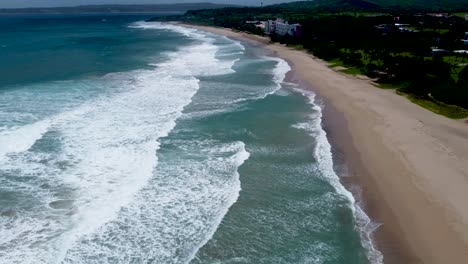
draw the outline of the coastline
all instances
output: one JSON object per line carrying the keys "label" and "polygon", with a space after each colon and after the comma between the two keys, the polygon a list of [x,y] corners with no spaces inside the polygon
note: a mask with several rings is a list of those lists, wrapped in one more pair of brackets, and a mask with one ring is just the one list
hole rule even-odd
{"label": "coastline", "polygon": [[335,157],[345,162],[347,167],[342,176],[353,176],[341,178],[347,187],[356,185],[360,187],[364,211],[375,221],[383,224],[373,235],[378,249],[384,254],[384,263],[464,263],[468,257],[468,207],[464,204],[468,197],[468,125],[460,121],[451,120],[433,113],[414,104],[391,91],[377,88],[367,81],[333,71],[326,63],[301,50],[295,50],[279,44],[271,44],[268,38],[232,31],[228,29],[180,24],[243,41],[265,48],[289,63],[293,70],[289,77],[304,88],[313,90],[324,102],[324,127],[332,144]]}

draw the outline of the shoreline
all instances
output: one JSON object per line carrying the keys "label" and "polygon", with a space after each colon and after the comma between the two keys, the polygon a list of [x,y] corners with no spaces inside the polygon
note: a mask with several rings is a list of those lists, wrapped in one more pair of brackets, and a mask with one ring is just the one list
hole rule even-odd
{"label": "shoreline", "polygon": [[341,180],[347,188],[359,185],[358,202],[372,220],[382,224],[372,235],[377,248],[384,256],[384,263],[464,263],[468,257],[468,207],[464,205],[468,197],[468,124],[450,119],[435,114],[388,90],[379,89],[368,82],[336,72],[329,68],[326,63],[303,51],[295,50],[279,44],[272,44],[268,38],[221,28],[180,24],[184,26],[195,28],[253,44],[271,51],[274,55],[286,60],[293,70],[288,77],[305,89],[310,89],[324,101],[324,128],[332,145],[335,160],[343,161],[346,166],[345,171],[338,171]]}

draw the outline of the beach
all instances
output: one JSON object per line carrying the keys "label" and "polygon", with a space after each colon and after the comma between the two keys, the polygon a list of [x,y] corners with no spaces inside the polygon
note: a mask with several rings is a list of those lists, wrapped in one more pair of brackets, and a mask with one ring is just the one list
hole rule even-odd
{"label": "beach", "polygon": [[299,83],[303,88],[310,89],[321,97],[324,105],[324,127],[333,146],[335,158],[343,159],[347,167],[341,180],[348,186],[358,184],[360,191],[354,195],[362,194],[363,198],[360,202],[368,215],[381,225],[374,234],[374,240],[378,248],[384,254],[384,263],[465,263],[468,258],[468,207],[466,203],[468,195],[468,124],[464,121],[451,120],[422,108],[391,90],[378,89],[369,81],[339,73],[328,67],[327,63],[322,61],[303,51],[272,43],[266,38],[244,33],[234,32],[228,29],[188,25],[184,25],[257,45],[272,51],[275,55],[289,62],[293,70],[289,77],[291,81]]}
{"label": "beach", "polygon": [[225,29],[147,22],[148,15],[97,14],[82,16],[43,15],[2,17],[2,22],[16,26],[0,28],[4,58],[0,63],[0,69],[6,77],[0,80],[0,235],[0,264],[21,263],[254,263],[258,264],[287,263],[378,264],[385,263],[467,263],[468,211],[465,205],[467,184],[467,123],[437,116],[389,90],[377,89],[369,79],[345,75],[304,51],[270,43],[269,39]]}

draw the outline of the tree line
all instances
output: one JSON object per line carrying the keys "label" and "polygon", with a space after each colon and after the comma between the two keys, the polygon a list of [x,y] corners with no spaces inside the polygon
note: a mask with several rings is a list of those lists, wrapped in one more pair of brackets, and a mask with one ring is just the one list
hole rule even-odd
{"label": "tree line", "polygon": [[453,51],[468,49],[461,40],[468,30],[468,23],[463,16],[458,16],[451,13],[438,15],[418,12],[421,10],[385,9],[385,14],[375,6],[359,0],[347,0],[345,5],[330,7],[330,5],[317,8],[308,8],[305,2],[271,6],[262,8],[246,7],[187,11],[185,15],[164,19],[179,20],[191,23],[220,26],[263,35],[263,31],[256,25],[245,21],[264,21],[269,19],[282,18],[292,23],[301,23],[303,34],[299,37],[271,35],[271,40],[289,45],[300,46],[320,58],[351,69],[355,72],[369,76],[384,87],[396,87],[402,92],[413,95],[419,98],[468,108],[468,53],[453,53]]}

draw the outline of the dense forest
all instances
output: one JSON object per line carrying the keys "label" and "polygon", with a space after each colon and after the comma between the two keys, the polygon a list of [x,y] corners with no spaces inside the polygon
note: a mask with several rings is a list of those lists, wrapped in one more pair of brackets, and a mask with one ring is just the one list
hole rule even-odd
{"label": "dense forest", "polygon": [[[261,35],[265,33],[259,26],[251,21],[264,21],[270,19],[282,18],[292,23],[301,23],[303,34],[295,37],[270,34],[272,40],[296,47],[305,49],[322,59],[330,61],[332,67],[341,67],[345,73],[369,76],[381,88],[397,89],[399,93],[408,96],[411,100],[436,112],[455,118],[462,118],[468,116],[468,53],[468,46],[462,41],[468,31],[468,23],[465,19],[466,3],[457,6],[458,1],[431,1],[438,5],[421,7],[417,1],[405,1],[416,3],[413,7],[408,5],[392,7],[392,3],[398,4],[399,1],[378,1],[346,0],[328,1],[316,0],[274,5],[260,8],[250,7],[187,11],[184,16],[167,17],[166,20],[180,20],[185,22],[226,27]],[[437,6],[446,2],[455,3],[443,9]]]}

